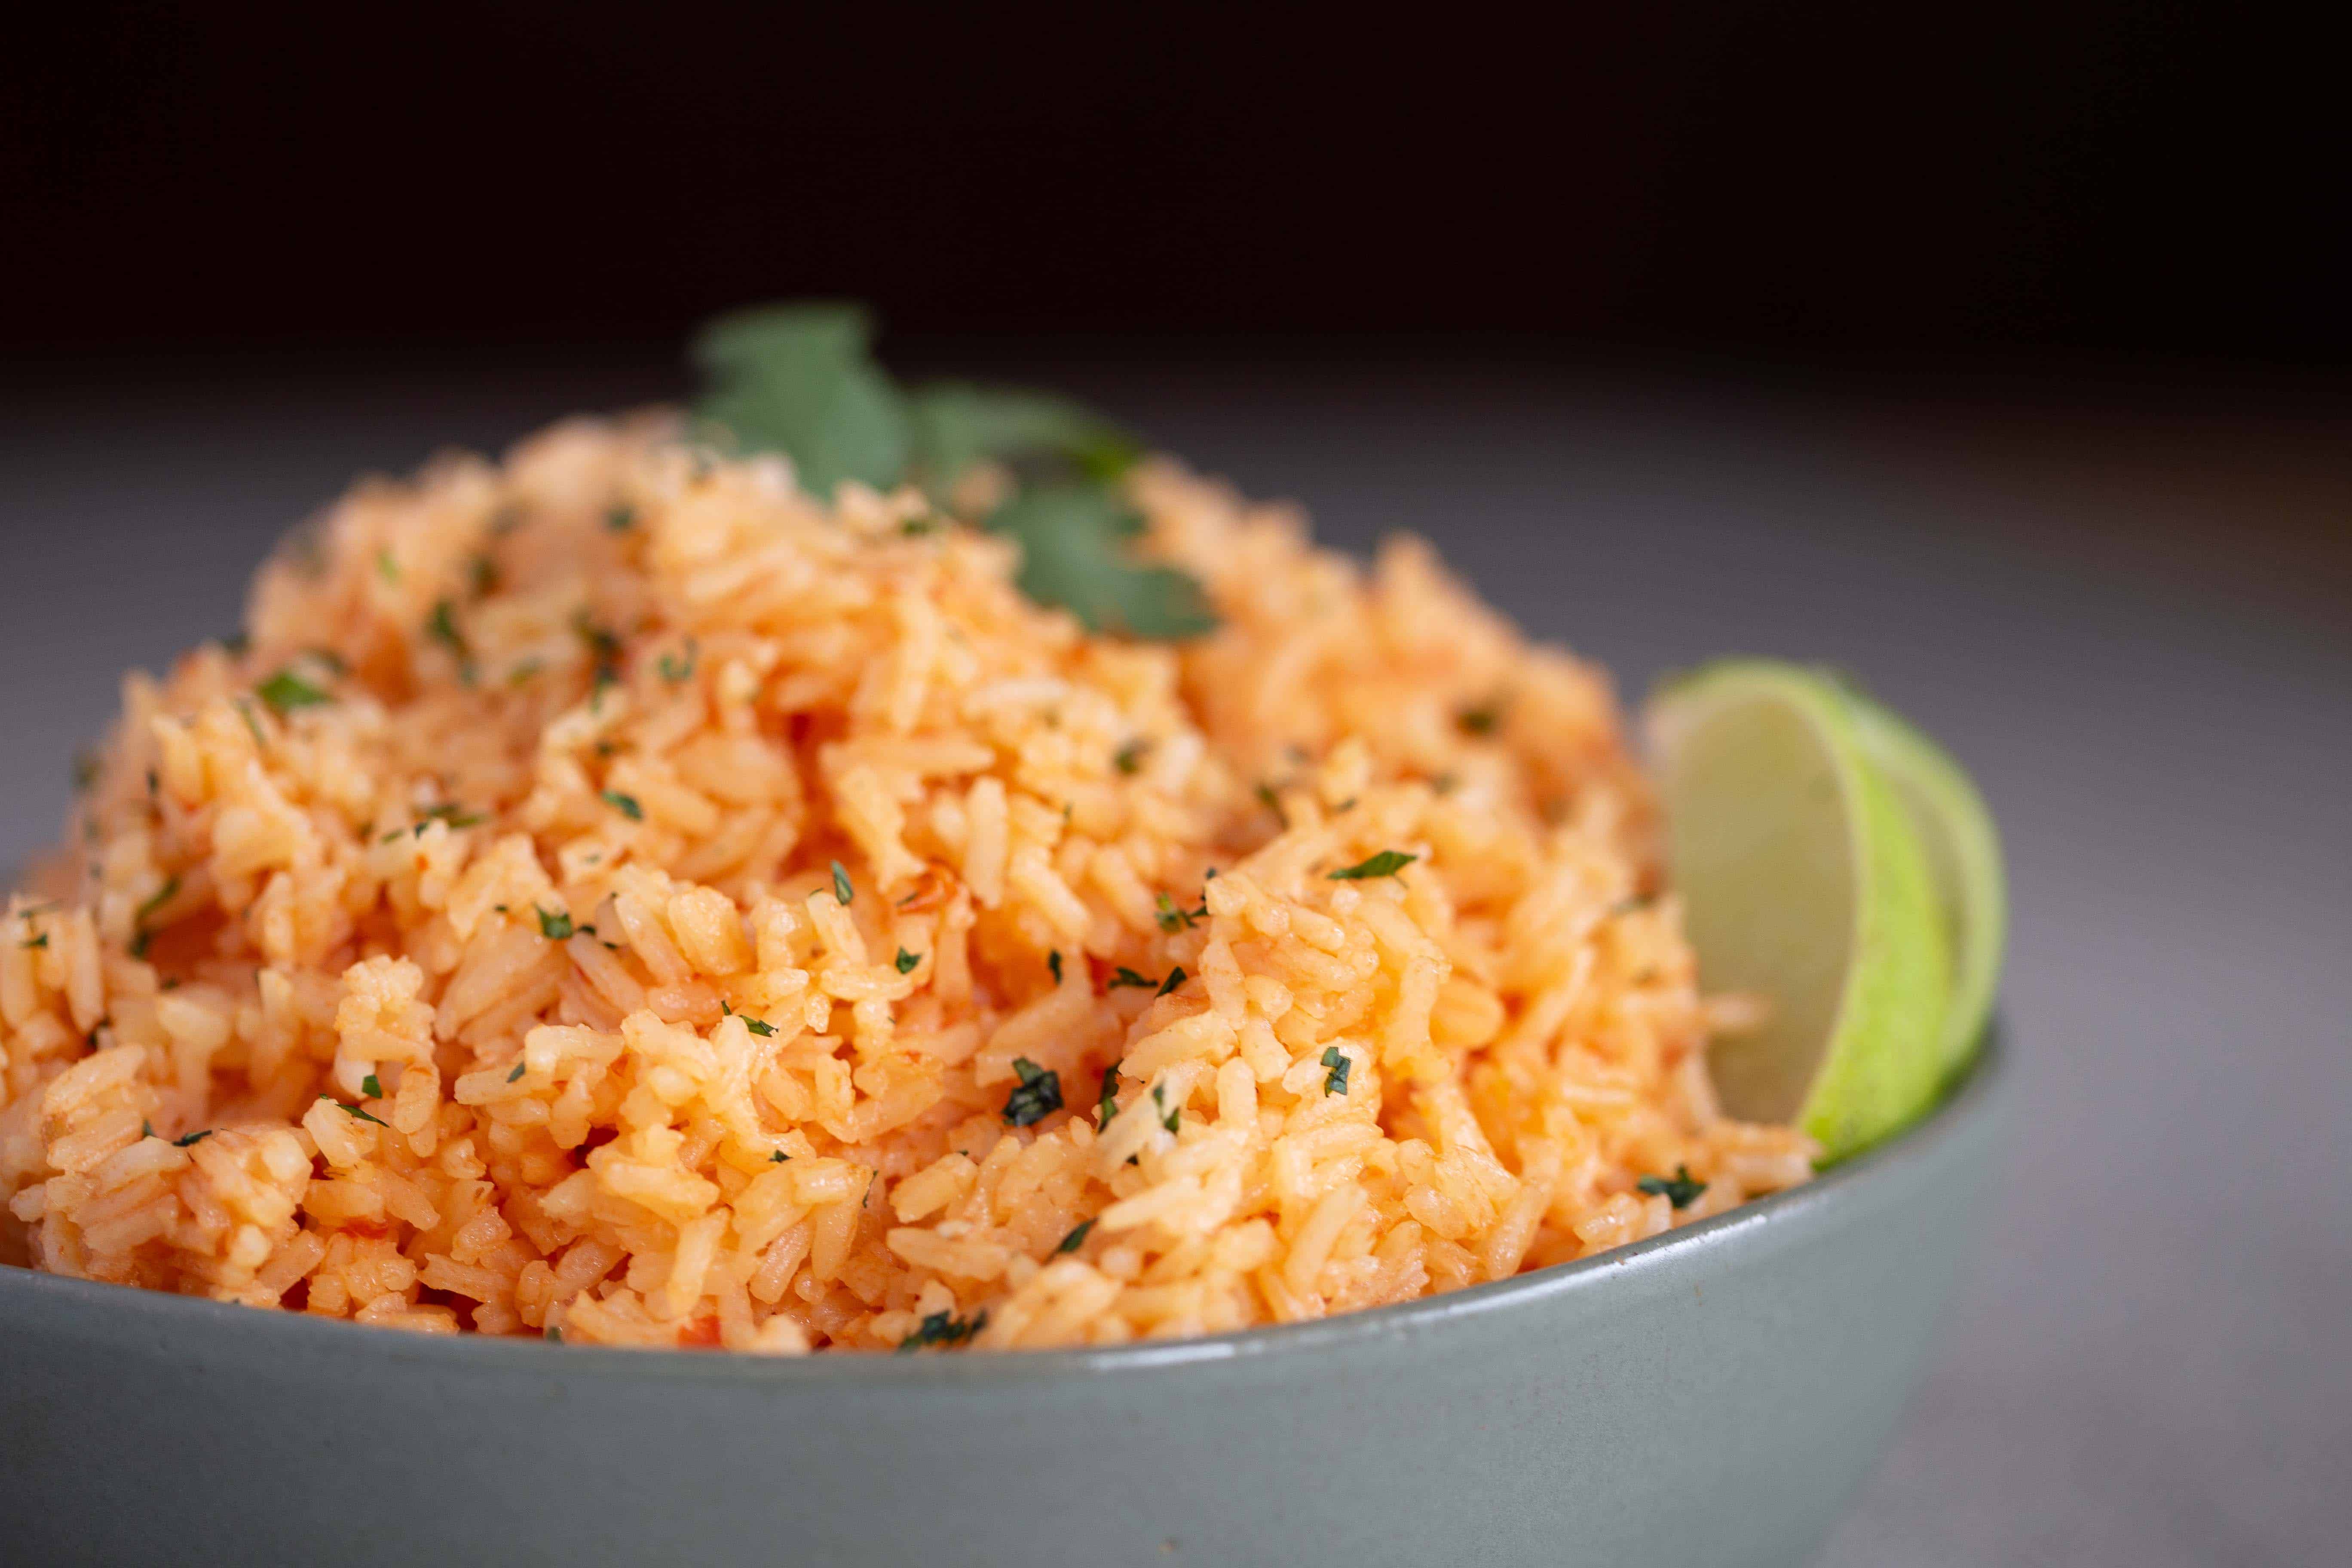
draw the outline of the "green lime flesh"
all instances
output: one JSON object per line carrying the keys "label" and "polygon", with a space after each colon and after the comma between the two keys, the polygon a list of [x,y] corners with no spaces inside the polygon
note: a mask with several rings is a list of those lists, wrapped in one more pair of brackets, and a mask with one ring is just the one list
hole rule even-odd
{"label": "green lime flesh", "polygon": [[1950,958],[1927,855],[1898,795],[1869,763],[1854,716],[1833,682],[1808,669],[1753,659],[1714,665],[1659,693],[1649,714],[1673,875],[1705,991],[1759,994],[1768,1005],[1761,1025],[1710,1041],[1709,1068],[1724,1109],[1741,1119],[1796,1123],[1822,1145],[1825,1163],[1853,1154],[1902,1128],[1933,1103],[1944,1077],[1943,1027],[1950,984]]}
{"label": "green lime flesh", "polygon": [[1899,715],[1867,696],[1849,691],[1847,697],[1865,753],[1905,806],[1924,850],[1952,959],[1952,984],[1941,1038],[1942,1070],[1947,1080],[1958,1076],[1972,1059],[1996,996],[2006,939],[2006,881],[2001,846],[1992,819],[1969,775],[1943,748]]}

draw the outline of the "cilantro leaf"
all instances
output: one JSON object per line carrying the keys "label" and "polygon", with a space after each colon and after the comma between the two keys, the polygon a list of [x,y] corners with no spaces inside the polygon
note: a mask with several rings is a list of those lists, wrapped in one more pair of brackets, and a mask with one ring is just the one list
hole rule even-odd
{"label": "cilantro leaf", "polygon": [[986,527],[1020,543],[1023,556],[1017,584],[1035,603],[1070,609],[1088,629],[1152,639],[1178,639],[1203,635],[1217,625],[1198,582],[1174,568],[1137,563],[1123,547],[1143,531],[1143,520],[1119,495],[1099,485],[1066,483],[1024,489],[987,519]]}
{"label": "cilantro leaf", "polygon": [[1075,1226],[1065,1236],[1055,1249],[1056,1254],[1067,1254],[1076,1251],[1083,1244],[1096,1223],[1096,1219],[1090,1218]]}
{"label": "cilantro leaf", "polygon": [[940,494],[974,463],[993,458],[1018,466],[1039,458],[1055,458],[1089,479],[1109,481],[1124,472],[1140,456],[1139,446],[1125,432],[1072,401],[1049,395],[942,381],[919,389],[908,401],[913,465],[934,494]]}
{"label": "cilantro leaf", "polygon": [[792,458],[802,488],[829,500],[841,479],[854,478],[885,490],[913,477],[940,495],[976,461],[994,458],[1013,467],[1022,488],[986,524],[1023,546],[1022,589],[1038,604],[1071,609],[1088,628],[1151,639],[1199,636],[1216,625],[1197,582],[1179,570],[1127,560],[1123,545],[1141,531],[1142,521],[1111,487],[1140,450],[1127,433],[1073,402],[1051,395],[944,383],[903,394],[870,353],[871,318],[852,303],[805,302],[753,308],[720,318],[703,328],[691,352],[709,385],[695,412],[743,452],[782,451]]}
{"label": "cilantro leaf", "polygon": [[828,500],[843,479],[855,479],[882,489],[896,484],[906,468],[909,447],[908,419],[902,397],[868,352],[872,322],[863,309],[845,303],[812,302],[758,307],[724,316],[705,326],[693,345],[692,357],[711,385],[695,410],[703,419],[728,431],[745,451],[782,451],[793,459],[797,482],[811,495]]}

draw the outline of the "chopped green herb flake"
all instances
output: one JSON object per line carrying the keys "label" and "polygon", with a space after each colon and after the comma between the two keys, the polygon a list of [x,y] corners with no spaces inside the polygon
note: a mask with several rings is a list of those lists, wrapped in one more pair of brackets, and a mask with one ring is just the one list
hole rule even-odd
{"label": "chopped green herb flake", "polygon": [[912,538],[923,537],[940,530],[944,525],[935,517],[927,515],[909,518],[900,523],[900,532],[904,537]]}
{"label": "chopped green herb flake", "polygon": [[266,749],[268,744],[267,737],[249,704],[240,699],[234,704],[252,737],[257,748]]}
{"label": "chopped green herb flake", "polygon": [[1150,742],[1139,739],[1131,741],[1121,746],[1114,755],[1114,763],[1119,773],[1132,775],[1139,772],[1143,756],[1150,747]]}
{"label": "chopped green herb flake", "polygon": [[212,1135],[214,1130],[205,1129],[192,1132],[173,1141],[174,1147],[186,1148]]}
{"label": "chopped green herb flake", "polygon": [[436,601],[426,624],[426,632],[434,640],[442,644],[461,660],[469,659],[470,654],[467,643],[455,624],[453,602],[446,597]]}
{"label": "chopped green herb flake", "polygon": [[922,1318],[916,1331],[900,1342],[897,1351],[901,1353],[909,1353],[930,1346],[951,1346],[964,1342],[981,1331],[988,1320],[984,1310],[967,1322],[944,1310]]}
{"label": "chopped green herb flake", "polygon": [[1178,906],[1171,895],[1163,891],[1156,896],[1156,921],[1160,930],[1171,934],[1190,928],[1207,913],[1204,902],[1201,907],[1189,910]]}
{"label": "chopped green herb flake", "polygon": [[902,975],[909,973],[920,963],[920,956],[902,947],[898,950],[894,962],[895,968]]}
{"label": "chopped green herb flake", "polygon": [[334,700],[329,693],[289,669],[282,669],[256,688],[256,694],[281,717],[297,708],[325,704]]}
{"label": "chopped green herb flake", "polygon": [[550,1321],[542,1331],[547,1342],[557,1344],[563,1344],[563,1335],[560,1325]]}
{"label": "chopped green herb flake", "polygon": [[156,1136],[152,1126],[152,1122],[142,1118],[141,1136],[144,1138],[152,1138]]}
{"label": "chopped green herb flake", "polygon": [[551,941],[566,940],[574,934],[575,926],[568,911],[551,912],[534,906],[542,936]]}
{"label": "chopped green herb flake", "polygon": [[847,872],[842,863],[837,859],[831,861],[831,872],[833,889],[837,901],[844,906],[849,905],[854,900],[854,889]]}
{"label": "chopped green herb flake", "polygon": [[1637,1189],[1647,1194],[1667,1196],[1672,1207],[1677,1209],[1687,1207],[1706,1191],[1707,1184],[1693,1178],[1685,1164],[1678,1164],[1675,1175],[1671,1178],[1650,1175],[1642,1176],[1636,1183]]}
{"label": "chopped green herb flake", "polygon": [[27,950],[47,948],[49,943],[48,932],[44,931],[34,937],[19,942],[18,948]]}
{"label": "chopped green herb flake", "polygon": [[527,1069],[527,1064],[521,1061],[518,1061],[512,1071],[508,1076],[506,1081],[510,1084],[520,1081],[525,1076]]}
{"label": "chopped green herb flake", "polygon": [[698,659],[698,645],[696,639],[688,637],[685,645],[685,654],[682,660],[666,652],[656,663],[661,678],[673,684],[681,683],[693,677]]}
{"label": "chopped green herb flake", "polygon": [[1286,831],[1291,824],[1276,793],[1270,784],[1263,782],[1256,786],[1255,793],[1256,800],[1276,817],[1279,826]]}
{"label": "chopped green herb flake", "polygon": [[388,1123],[369,1112],[362,1107],[336,1100],[330,1095],[320,1094],[318,1099],[333,1104],[356,1119],[371,1122],[379,1126],[389,1127]]}
{"label": "chopped green herb flake", "polygon": [[745,1026],[751,1033],[764,1037],[773,1037],[777,1032],[774,1026],[767,1021],[742,1014],[741,1017]]}
{"label": "chopped green herb flake", "polygon": [[633,821],[643,821],[644,814],[641,805],[634,796],[613,790],[601,791],[601,798],[606,803]]}
{"label": "chopped green herb flake", "polygon": [[1456,725],[1464,734],[1474,737],[1489,735],[1496,730],[1501,721],[1503,703],[1500,698],[1489,702],[1463,708],[1456,714]]}
{"label": "chopped green herb flake", "polygon": [[1075,1252],[1081,1247],[1096,1223],[1095,1219],[1090,1218],[1073,1227],[1063,1238],[1055,1248],[1056,1254],[1067,1254]]}
{"label": "chopped green herb flake", "polygon": [[390,584],[397,584],[401,578],[401,572],[397,561],[389,548],[379,548],[375,556],[376,569],[384,581]]}
{"label": "chopped green herb flake", "polygon": [[361,1089],[363,1096],[373,1099],[382,1099],[383,1092],[378,1075],[371,1073],[363,1078]]}
{"label": "chopped green herb flake", "polygon": [[608,530],[614,532],[625,532],[633,528],[636,520],[635,509],[631,504],[620,503],[609,509],[605,517],[605,524]]}
{"label": "chopped green herb flake", "polygon": [[1347,1093],[1351,1059],[1335,1046],[1327,1047],[1319,1058],[1320,1064],[1328,1069],[1323,1085],[1325,1095],[1339,1094],[1343,1096]]}
{"label": "chopped green herb flake", "polygon": [[1013,1065],[1020,1082],[1009,1096],[1002,1116],[1008,1126],[1028,1126],[1063,1107],[1058,1073],[1041,1068],[1025,1058],[1016,1058]]}
{"label": "chopped green herb flake", "polygon": [[610,660],[617,658],[621,650],[620,641],[616,634],[593,623],[584,607],[574,615],[572,625],[575,632],[600,660]]}
{"label": "chopped green herb flake", "polygon": [[1118,1110],[1116,1096],[1119,1073],[1117,1062],[1105,1066],[1101,1076],[1098,1100],[1098,1127],[1106,1126]]}
{"label": "chopped green herb flake", "polygon": [[541,659],[531,658],[519,662],[509,673],[508,679],[509,686],[520,686],[526,683],[541,672],[544,667]]}
{"label": "chopped green herb flake", "polygon": [[1161,1125],[1171,1133],[1178,1133],[1181,1123],[1181,1106],[1172,1110],[1166,1107],[1163,1094],[1164,1085],[1155,1084],[1152,1090],[1152,1099],[1155,1106],[1164,1110],[1165,1114],[1161,1119]]}
{"label": "chopped green herb flake", "polygon": [[1112,989],[1129,987],[1153,989],[1160,984],[1145,976],[1126,966],[1118,966],[1106,988]]}
{"label": "chopped green herb flake", "polygon": [[478,826],[488,819],[484,815],[467,811],[460,805],[446,803],[426,808],[423,813],[415,831],[420,834],[425,825],[434,821],[442,822],[453,830]]}
{"label": "chopped green herb flake", "polygon": [[1063,982],[1063,960],[1059,949],[1049,951],[1048,969],[1057,988]]}
{"label": "chopped green herb flake", "polygon": [[1182,985],[1188,977],[1185,970],[1181,966],[1175,966],[1170,973],[1156,993],[1156,996],[1165,996],[1175,991]]}
{"label": "chopped green herb flake", "polygon": [[1383,850],[1357,864],[1328,873],[1328,879],[1362,880],[1395,876],[1403,867],[1419,858],[1416,855],[1392,850]]}
{"label": "chopped green herb flake", "polygon": [[792,1157],[789,1153],[781,1150],[772,1152],[769,1163],[789,1163]]}
{"label": "chopped green herb flake", "polygon": [[182,879],[175,874],[169,878],[155,893],[138,906],[134,915],[134,926],[143,931],[147,918],[157,912],[175,897],[181,889]]}

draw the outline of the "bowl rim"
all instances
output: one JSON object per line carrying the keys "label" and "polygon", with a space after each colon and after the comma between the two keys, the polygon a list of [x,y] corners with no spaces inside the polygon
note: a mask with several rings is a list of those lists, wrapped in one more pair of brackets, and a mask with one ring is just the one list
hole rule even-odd
{"label": "bowl rim", "polygon": [[1812,1181],[1748,1202],[1707,1219],[1580,1259],[1404,1302],[1351,1310],[1312,1321],[1113,1346],[971,1354],[904,1356],[875,1352],[778,1357],[724,1352],[556,1344],[518,1336],[421,1335],[298,1313],[273,1312],[203,1299],[0,1265],[0,1342],[5,1343],[12,1303],[114,1317],[123,1330],[142,1324],[175,1347],[188,1335],[217,1331],[273,1341],[261,1348],[335,1356],[371,1353],[395,1363],[435,1362],[473,1373],[619,1376],[662,1384],[728,1383],[784,1390],[835,1386],[971,1388],[1147,1373],[1306,1356],[1375,1341],[1426,1336],[1446,1326],[1601,1289],[1623,1270],[1664,1268],[1685,1253],[1719,1247],[1844,1201],[1840,1195],[1921,1160],[1984,1117],[2012,1066],[2005,1030],[1998,1016],[1988,1023],[1967,1071],[1927,1116],[1885,1142],[1820,1172]]}

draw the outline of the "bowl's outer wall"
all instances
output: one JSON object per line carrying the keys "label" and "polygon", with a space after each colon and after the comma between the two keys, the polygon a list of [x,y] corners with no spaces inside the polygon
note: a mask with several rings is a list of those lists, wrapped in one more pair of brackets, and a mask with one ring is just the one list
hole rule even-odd
{"label": "bowl's outer wall", "polygon": [[1854,1168],[1759,1207],[1599,1262],[1319,1326],[1135,1354],[754,1361],[418,1339],[0,1269],[0,1560],[11,1563],[417,1563],[792,1564],[1539,1563],[1783,1564],[1809,1559],[1888,1436],[1956,1281],[1999,1134],[1991,1063],[1933,1122]]}

